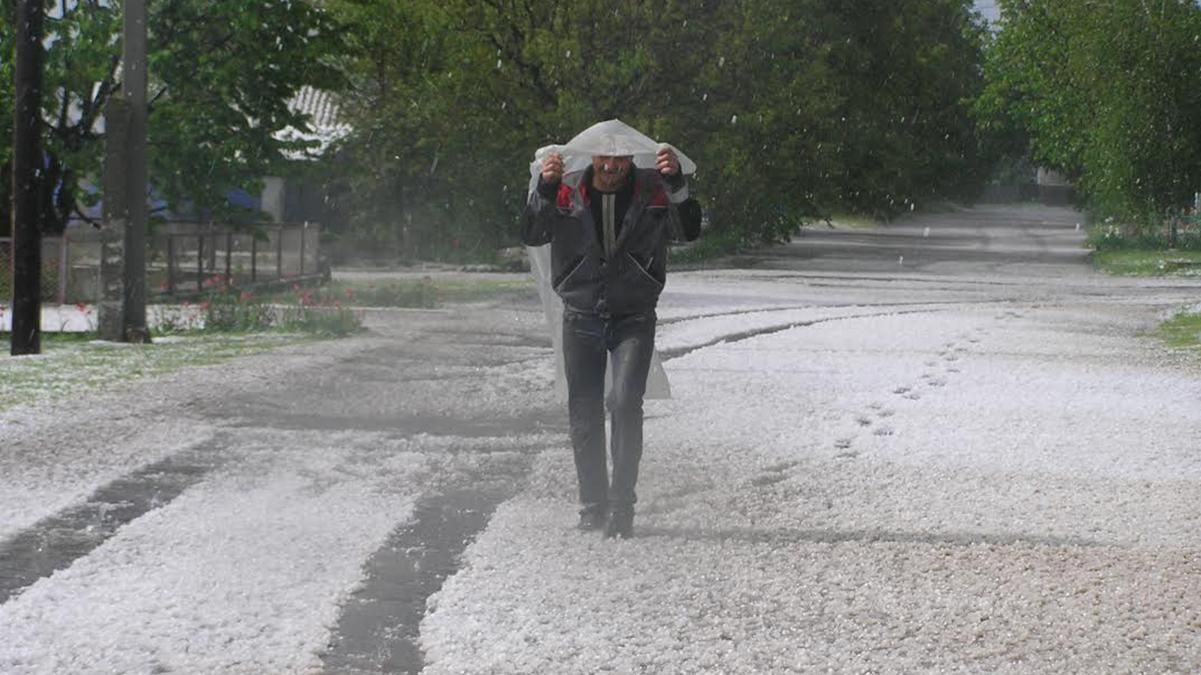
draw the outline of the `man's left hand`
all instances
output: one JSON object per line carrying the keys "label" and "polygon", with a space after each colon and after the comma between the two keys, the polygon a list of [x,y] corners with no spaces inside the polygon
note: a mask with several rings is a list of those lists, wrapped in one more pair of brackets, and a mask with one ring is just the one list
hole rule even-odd
{"label": "man's left hand", "polygon": [[680,163],[676,154],[671,148],[662,148],[657,151],[656,164],[658,169],[662,175],[670,177],[680,174]]}

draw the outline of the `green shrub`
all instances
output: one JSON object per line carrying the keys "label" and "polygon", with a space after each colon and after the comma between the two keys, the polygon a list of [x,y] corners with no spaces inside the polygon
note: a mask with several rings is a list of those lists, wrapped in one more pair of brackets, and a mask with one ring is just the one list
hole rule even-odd
{"label": "green shrub", "polygon": [[729,231],[715,232],[711,230],[702,234],[700,238],[687,246],[672,250],[669,257],[669,264],[697,264],[722,256],[736,253],[743,248],[742,236],[738,233]]}
{"label": "green shrub", "polygon": [[253,332],[270,330],[277,323],[274,309],[256,298],[249,292],[245,291],[229,290],[231,291],[211,294],[201,305],[204,317],[203,330],[210,332]]}
{"label": "green shrub", "polygon": [[298,332],[327,337],[344,337],[362,330],[362,320],[358,313],[346,307],[329,305],[321,306],[309,306],[290,305],[280,308],[278,314],[278,327],[285,331]]}
{"label": "green shrub", "polygon": [[342,300],[327,292],[294,286],[291,294],[259,297],[250,292],[232,288],[211,293],[195,306],[186,305],[178,311],[161,313],[158,317],[158,333],[198,331],[212,333],[244,333],[274,331],[297,332],[330,337],[346,336],[362,329],[362,314],[343,306]]}
{"label": "green shrub", "polygon": [[1089,243],[1096,251],[1125,250],[1162,250],[1172,248],[1184,251],[1201,251],[1201,216],[1189,215],[1180,219],[1177,223],[1174,240],[1170,222],[1161,221],[1139,222],[1119,222],[1110,217],[1103,222],[1092,226],[1089,232]]}

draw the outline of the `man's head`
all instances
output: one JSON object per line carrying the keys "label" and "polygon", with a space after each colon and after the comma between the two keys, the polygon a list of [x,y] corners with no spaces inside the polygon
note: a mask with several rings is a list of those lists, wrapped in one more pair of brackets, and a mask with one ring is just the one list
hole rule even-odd
{"label": "man's head", "polygon": [[620,189],[631,173],[634,165],[632,156],[594,155],[592,159],[593,175],[593,187],[603,192],[614,192]]}

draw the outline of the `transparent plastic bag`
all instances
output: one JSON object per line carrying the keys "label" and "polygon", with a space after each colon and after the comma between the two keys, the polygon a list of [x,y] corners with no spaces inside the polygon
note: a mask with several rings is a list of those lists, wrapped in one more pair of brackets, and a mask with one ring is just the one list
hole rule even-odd
{"label": "transparent plastic bag", "polygon": [[590,165],[592,156],[598,155],[615,156],[632,156],[635,166],[639,168],[655,168],[658,150],[668,148],[674,151],[680,163],[682,174],[689,175],[696,173],[696,165],[691,159],[672,145],[656,141],[617,119],[598,123],[579,133],[566,144],[544,146],[538,149],[530,166],[531,183],[529,187],[531,191],[536,188],[543,158],[552,153],[558,153],[563,159],[565,173],[580,172]]}
{"label": "transparent plastic bag", "polygon": [[[530,194],[537,188],[543,158],[552,153],[558,153],[563,158],[565,174],[580,171],[590,166],[593,155],[631,156],[637,168],[655,168],[658,150],[665,147],[672,149],[679,159],[682,173],[689,175],[696,172],[696,164],[672,145],[657,142],[621,121],[616,119],[598,123],[578,134],[565,145],[550,145],[538,149],[530,166]],[[555,390],[560,400],[567,400],[562,344],[562,301],[552,288],[550,244],[536,247],[527,247],[532,273],[535,279],[554,348],[555,364]],[[653,354],[647,382],[645,399],[671,399],[671,389],[657,352]],[[612,367],[606,369],[606,397],[610,391]]]}

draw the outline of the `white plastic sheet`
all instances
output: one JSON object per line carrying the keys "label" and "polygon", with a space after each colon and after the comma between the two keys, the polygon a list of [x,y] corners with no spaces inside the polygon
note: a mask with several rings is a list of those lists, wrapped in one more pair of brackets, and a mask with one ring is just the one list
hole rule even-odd
{"label": "white plastic sheet", "polygon": [[[593,125],[576,136],[566,144],[545,146],[538,149],[530,166],[530,192],[536,189],[541,171],[542,159],[553,151],[563,158],[565,174],[583,170],[589,166],[594,155],[631,156],[637,168],[655,168],[658,151],[662,148],[671,148],[679,159],[682,173],[689,175],[696,172],[696,164],[672,145],[657,142],[621,121],[614,119]],[[552,288],[550,244],[537,247],[527,247],[533,274],[547,321],[554,349],[556,374],[555,389],[560,400],[566,400],[567,395],[562,346],[562,301]],[[652,355],[645,397],[649,399],[665,399],[671,397],[670,385],[657,352]],[[610,390],[612,367],[606,369],[606,396]]]}
{"label": "white plastic sheet", "polygon": [[632,156],[635,166],[639,168],[655,168],[658,151],[662,148],[672,149],[679,160],[682,174],[689,175],[696,173],[696,164],[683,153],[670,144],[657,142],[616,118],[598,123],[579,133],[566,144],[544,146],[538,149],[530,166],[531,181],[529,190],[536,188],[543,158],[550,153],[557,153],[563,158],[565,174],[580,171],[590,166],[592,156]]}

